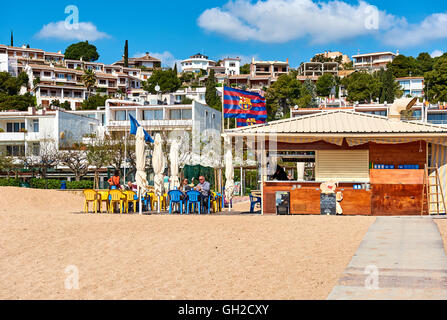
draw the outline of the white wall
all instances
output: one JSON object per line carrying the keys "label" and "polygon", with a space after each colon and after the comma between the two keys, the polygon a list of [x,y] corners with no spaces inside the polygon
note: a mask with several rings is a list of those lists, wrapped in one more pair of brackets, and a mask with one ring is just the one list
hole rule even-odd
{"label": "white wall", "polygon": [[8,56],[5,52],[5,54],[0,54],[0,72],[8,72]]}

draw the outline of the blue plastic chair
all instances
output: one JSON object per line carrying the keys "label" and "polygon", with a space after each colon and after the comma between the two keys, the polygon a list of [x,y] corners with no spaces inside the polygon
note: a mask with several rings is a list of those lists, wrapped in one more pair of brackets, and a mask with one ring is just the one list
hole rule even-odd
{"label": "blue plastic chair", "polygon": [[177,190],[172,190],[168,192],[168,193],[170,201],[169,204],[169,211],[170,215],[172,212],[172,208],[173,204],[179,204],[180,208],[180,213],[183,214],[183,206],[184,200],[181,199],[182,195],[183,195],[181,191]]}
{"label": "blue plastic chair", "polygon": [[254,213],[255,206],[258,204],[261,205],[261,197],[256,197],[251,194],[249,195],[250,201],[250,213]]}
{"label": "blue plastic chair", "polygon": [[201,209],[200,197],[201,193],[200,192],[193,190],[187,192],[187,209],[186,213],[189,214],[189,210],[191,203],[193,206],[193,212],[195,212],[196,206],[197,204],[198,206],[198,212],[200,215]]}

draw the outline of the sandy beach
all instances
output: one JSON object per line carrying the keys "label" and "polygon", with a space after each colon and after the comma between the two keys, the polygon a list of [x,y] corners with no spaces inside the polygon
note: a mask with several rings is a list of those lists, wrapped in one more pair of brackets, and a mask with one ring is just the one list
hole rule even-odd
{"label": "sandy beach", "polygon": [[[109,214],[80,214],[84,198],[70,192],[51,191],[14,188],[0,188],[0,299],[325,299],[350,261],[369,227],[376,218],[370,217],[283,216],[216,215],[208,216],[153,215],[149,216]],[[66,290],[64,284],[68,274],[64,273],[68,266],[75,266],[79,272],[79,290]]]}
{"label": "sandy beach", "polygon": [[444,243],[444,247],[447,254],[447,219],[434,219],[434,220],[438,227],[440,232]]}

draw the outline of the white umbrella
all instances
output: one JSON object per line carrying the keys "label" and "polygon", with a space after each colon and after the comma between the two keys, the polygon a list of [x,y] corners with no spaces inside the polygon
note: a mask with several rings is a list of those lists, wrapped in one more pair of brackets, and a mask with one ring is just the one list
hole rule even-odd
{"label": "white umbrella", "polygon": [[226,180],[225,191],[225,195],[229,202],[229,211],[231,211],[231,202],[233,195],[235,187],[234,182],[234,171],[232,155],[232,147],[230,138],[226,137],[225,140],[225,148],[226,146],[225,155],[225,174]]}
{"label": "white umbrella", "polygon": [[162,195],[163,183],[164,160],[162,149],[162,140],[160,134],[157,133],[155,137],[153,154],[152,157],[152,164],[154,171],[155,176],[154,179],[154,184],[155,194],[158,198],[158,212],[160,212],[160,196]]}
{"label": "white umbrella", "polygon": [[171,173],[171,189],[173,189],[176,187],[178,188],[180,185],[178,174],[179,174],[179,148],[177,140],[174,140],[171,145],[170,153]]}
{"label": "white umbrella", "polygon": [[143,128],[139,127],[137,130],[135,147],[136,149],[136,170],[137,168],[136,177],[136,181],[138,188],[138,196],[140,200],[139,207],[139,211],[142,215],[142,196],[146,193],[148,184],[147,177],[145,169],[146,165],[145,160],[146,157],[145,152],[145,137]]}

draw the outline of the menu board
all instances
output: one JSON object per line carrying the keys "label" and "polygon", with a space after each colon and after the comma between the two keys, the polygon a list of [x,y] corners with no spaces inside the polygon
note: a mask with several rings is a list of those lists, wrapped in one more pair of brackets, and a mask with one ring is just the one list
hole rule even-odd
{"label": "menu board", "polygon": [[325,194],[321,193],[320,198],[320,207],[321,215],[336,215],[336,195],[335,193],[329,194]]}

